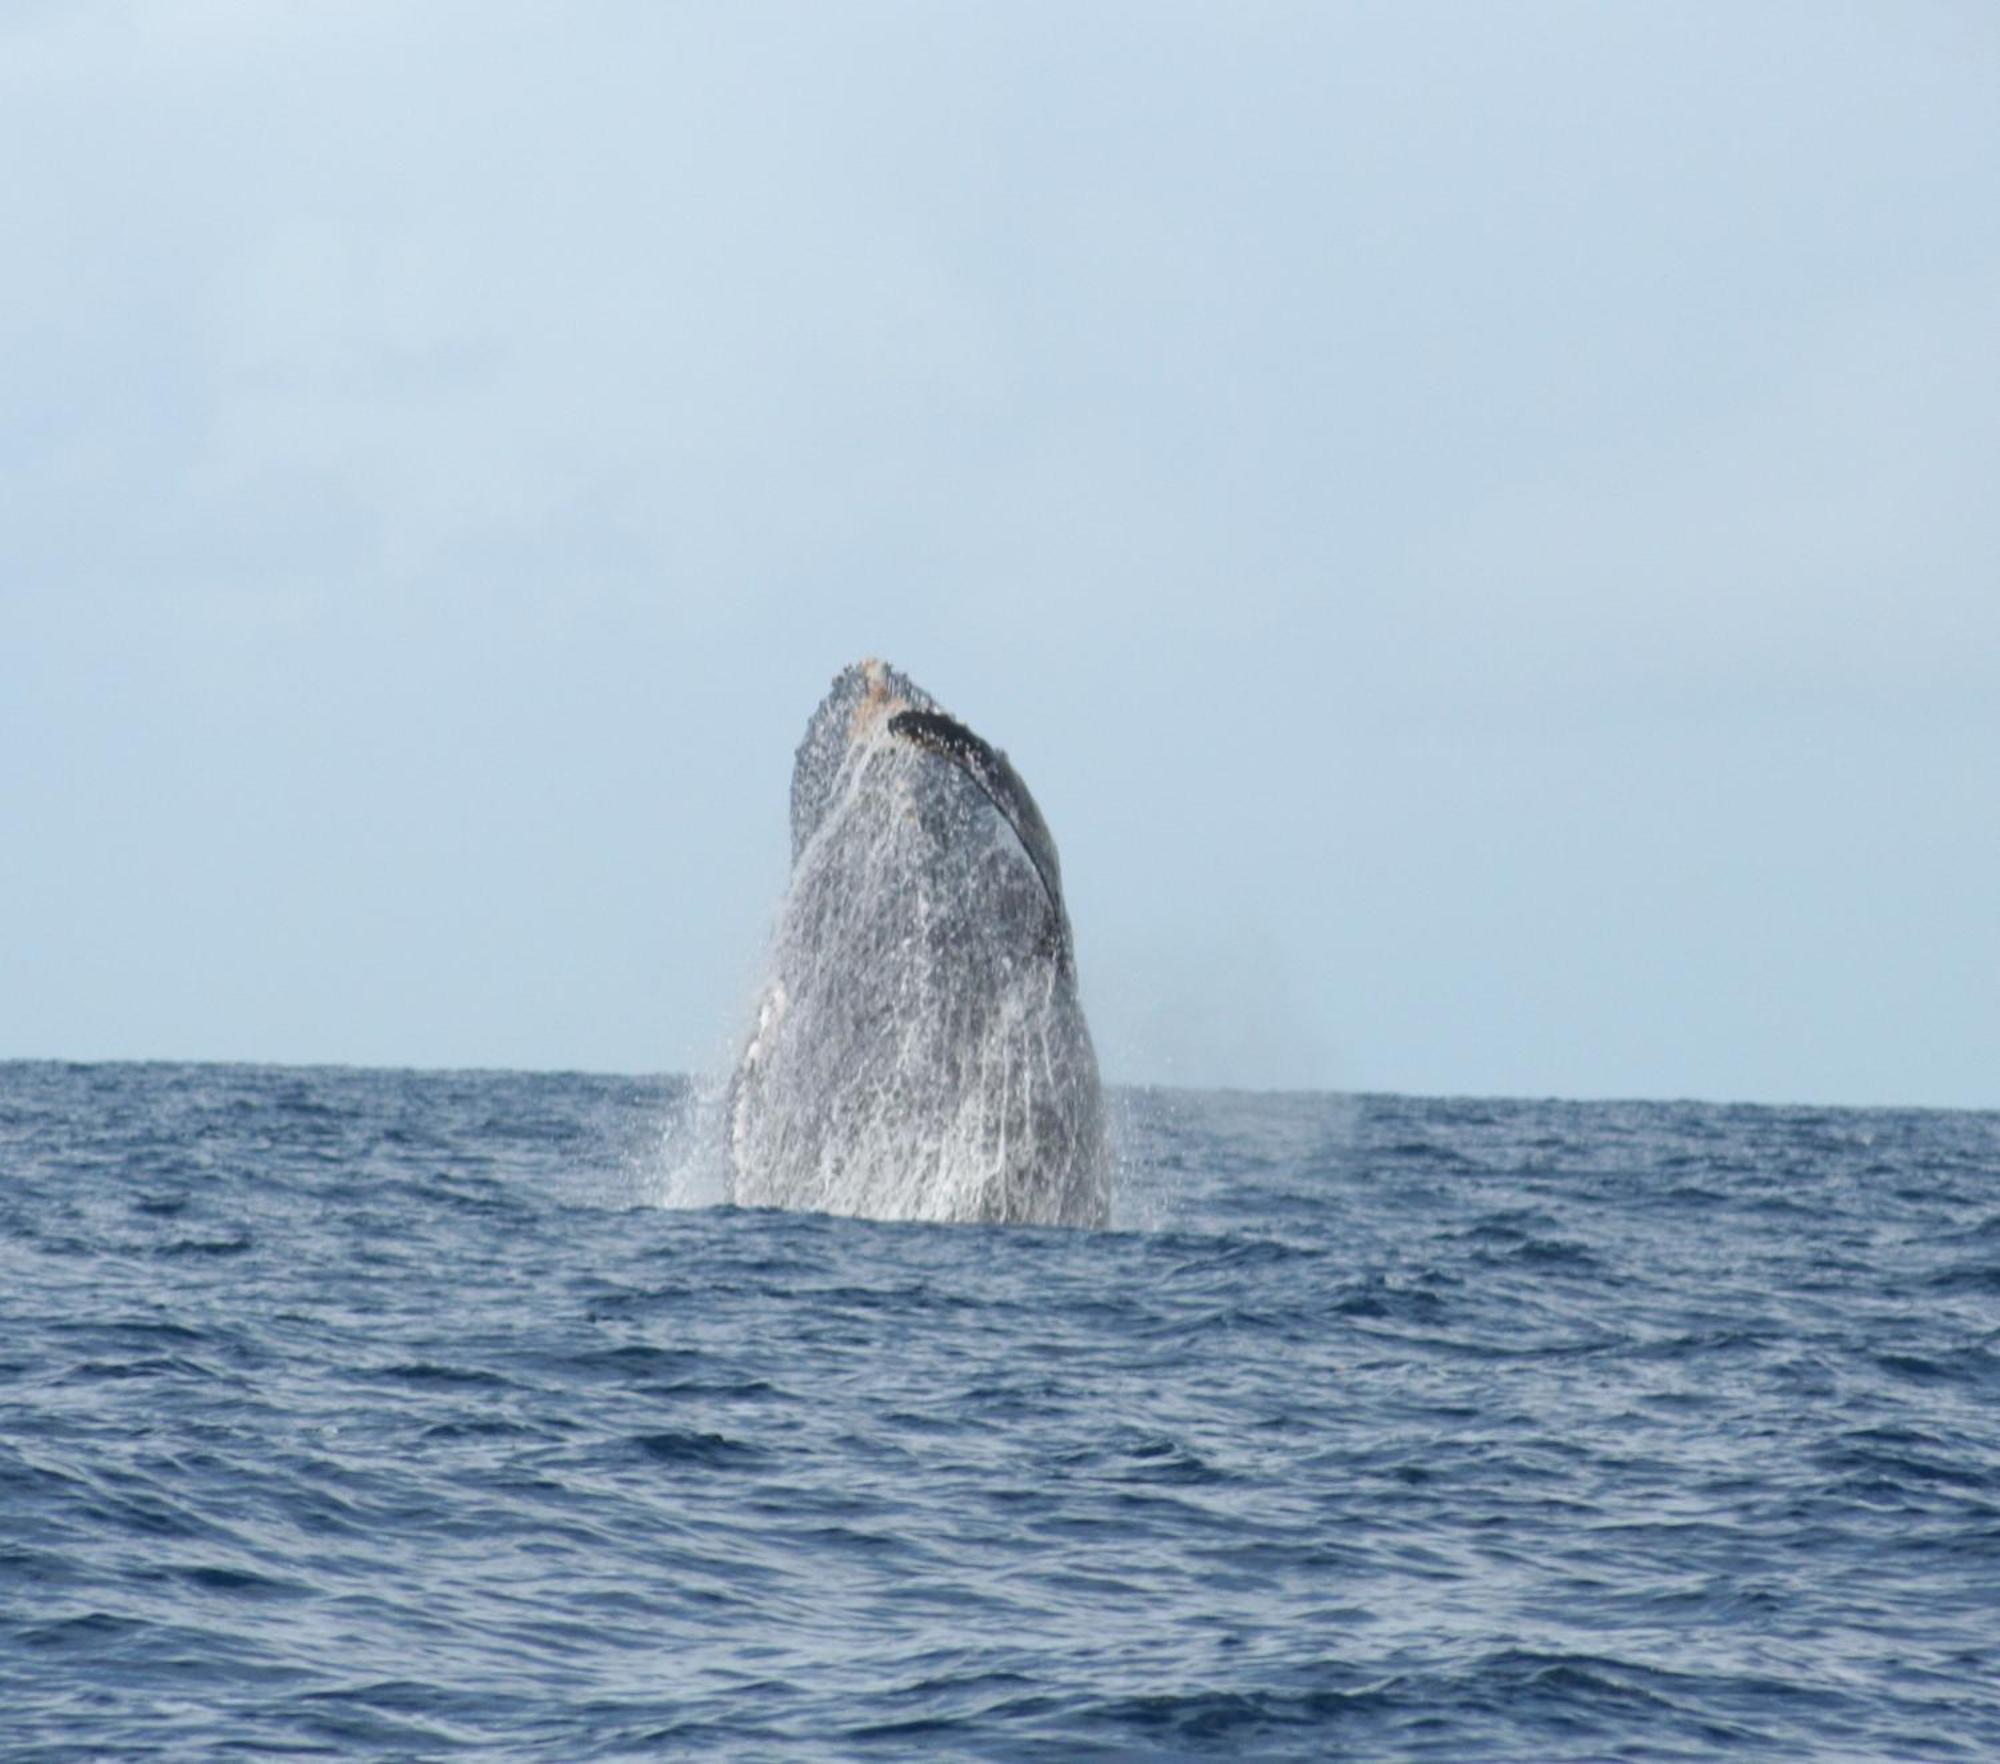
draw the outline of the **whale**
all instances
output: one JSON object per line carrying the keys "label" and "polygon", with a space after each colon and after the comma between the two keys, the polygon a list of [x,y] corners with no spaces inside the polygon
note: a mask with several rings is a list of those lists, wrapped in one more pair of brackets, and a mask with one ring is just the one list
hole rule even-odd
{"label": "whale", "polygon": [[843,669],[810,720],[796,754],[790,791],[791,869],[754,1015],[724,1099],[728,1187],[732,1203],[889,1219],[1101,1227],[1110,1217],[1110,1166],[1099,1068],[1079,997],[1075,948],[1055,841],[1028,788],[1007,758],[890,665],[872,658]]}

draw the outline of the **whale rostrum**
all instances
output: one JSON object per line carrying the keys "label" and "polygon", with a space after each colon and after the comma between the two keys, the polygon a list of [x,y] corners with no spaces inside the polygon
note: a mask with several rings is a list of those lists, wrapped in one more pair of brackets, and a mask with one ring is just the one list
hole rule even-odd
{"label": "whale rostrum", "polygon": [[798,750],[791,790],[793,864],[753,1028],[732,1079],[725,1114],[731,1197],[738,1205],[798,1208],[885,1218],[1102,1225],[1108,1216],[1110,1178],[1099,1071],[1077,992],[1075,951],[1054,840],[1025,783],[1003,755],[894,669],[871,659],[843,670],[811,720]]}

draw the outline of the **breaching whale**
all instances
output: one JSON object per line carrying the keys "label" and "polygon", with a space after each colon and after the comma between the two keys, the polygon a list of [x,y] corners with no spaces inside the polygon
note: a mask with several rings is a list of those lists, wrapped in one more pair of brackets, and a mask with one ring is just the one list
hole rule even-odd
{"label": "breaching whale", "polygon": [[1078,996],[1074,949],[1054,841],[1028,789],[1006,759],[900,673],[873,659],[843,670],[806,728],[791,783],[792,868],[755,1024],[732,1077],[725,1113],[731,1197],[738,1205],[786,1207],[884,1218],[1101,1225],[1108,1219],[1110,1182],[1099,1071]]}

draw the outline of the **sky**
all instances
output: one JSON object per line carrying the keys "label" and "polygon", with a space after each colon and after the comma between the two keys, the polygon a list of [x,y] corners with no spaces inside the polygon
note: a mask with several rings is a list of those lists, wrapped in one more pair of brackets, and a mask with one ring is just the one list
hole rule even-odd
{"label": "sky", "polygon": [[0,1056],[712,1071],[740,1037],[785,876],[791,752],[835,671],[879,653],[1010,753],[1059,840],[1087,1010],[1110,1078],[1181,1085],[2000,1107],[2000,11],[1979,0],[1757,5],[710,3],[14,3],[0,17]]}

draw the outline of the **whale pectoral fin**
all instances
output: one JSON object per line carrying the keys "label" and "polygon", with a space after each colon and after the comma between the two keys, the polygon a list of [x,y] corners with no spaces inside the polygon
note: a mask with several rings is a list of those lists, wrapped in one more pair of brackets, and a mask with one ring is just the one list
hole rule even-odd
{"label": "whale pectoral fin", "polygon": [[784,1015],[788,1001],[785,988],[781,980],[774,980],[760,1003],[757,1028],[745,1053],[743,1062],[746,1066],[755,1063],[762,1056]]}

